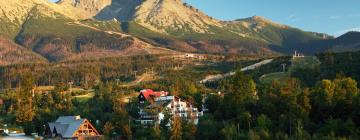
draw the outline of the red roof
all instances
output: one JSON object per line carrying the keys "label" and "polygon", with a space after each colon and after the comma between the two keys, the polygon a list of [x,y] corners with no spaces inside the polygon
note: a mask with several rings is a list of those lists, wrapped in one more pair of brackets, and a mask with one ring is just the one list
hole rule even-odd
{"label": "red roof", "polygon": [[150,100],[150,99],[163,96],[167,96],[168,92],[161,91],[159,92],[154,92],[153,90],[149,89],[144,89],[146,90],[142,90],[141,89],[140,94],[144,94],[142,95],[144,96],[146,100]]}

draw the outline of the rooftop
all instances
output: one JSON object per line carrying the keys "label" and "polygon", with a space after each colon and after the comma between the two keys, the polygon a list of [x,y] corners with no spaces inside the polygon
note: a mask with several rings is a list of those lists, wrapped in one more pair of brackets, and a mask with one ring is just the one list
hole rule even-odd
{"label": "rooftop", "polygon": [[64,138],[69,138],[73,137],[73,135],[77,129],[81,126],[86,119],[83,119],[79,116],[64,116],[60,117],[54,122],[49,123],[49,125],[51,132],[54,132],[54,128],[58,134],[62,134],[60,135]]}

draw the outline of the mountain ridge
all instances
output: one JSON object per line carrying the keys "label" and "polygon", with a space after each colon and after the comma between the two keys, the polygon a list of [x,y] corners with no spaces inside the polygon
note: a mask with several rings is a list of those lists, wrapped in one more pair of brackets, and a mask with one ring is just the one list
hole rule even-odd
{"label": "mountain ridge", "polygon": [[[220,21],[209,16],[192,6],[180,0],[89,0],[62,0],[56,3],[51,3],[45,0],[17,0],[15,1],[0,1],[0,35],[12,40],[23,47],[40,55],[52,62],[82,59],[87,58],[115,57],[120,56],[148,54],[169,54],[186,52],[197,53],[226,54],[242,54],[260,56],[287,54],[300,49],[309,42],[323,41],[334,39],[325,34],[303,31],[299,29],[277,23],[263,17],[257,16],[229,21]],[[317,47],[309,48],[309,54],[317,51]]]}
{"label": "mountain ridge", "polygon": [[[305,43],[300,46],[293,46],[295,47],[300,51],[307,53],[311,53],[310,52],[313,54],[315,53],[330,52],[340,52],[355,51],[359,51],[360,49],[360,40],[359,42],[360,36],[360,32],[352,31],[350,32],[348,32],[336,38],[332,38],[327,40],[316,40]],[[315,48],[316,46],[316,49],[310,49],[309,51],[309,48]]]}

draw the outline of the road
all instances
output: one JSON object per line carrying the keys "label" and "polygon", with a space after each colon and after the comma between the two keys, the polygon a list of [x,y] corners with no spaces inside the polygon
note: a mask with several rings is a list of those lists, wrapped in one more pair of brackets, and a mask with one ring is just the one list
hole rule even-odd
{"label": "road", "polygon": [[[108,34],[116,34],[121,36],[122,37],[128,37],[129,35],[118,32],[112,31],[104,31],[92,26],[84,24],[80,22],[73,22],[76,24],[80,26],[86,27],[100,32],[104,32]],[[72,23],[67,23],[70,24],[74,24]]]}
{"label": "road", "polygon": [[[236,72],[231,72],[224,74],[210,75],[206,76],[206,78],[200,81],[200,83],[204,83],[216,81],[220,80],[227,77],[232,76],[236,74]],[[265,65],[272,62],[274,60],[272,59],[267,59],[262,61],[249,66],[242,68],[241,71],[246,71],[255,69],[263,65]]]}
{"label": "road", "polygon": [[151,81],[156,80],[156,73],[146,73],[141,75],[135,78],[137,79],[129,83],[121,85],[123,87],[129,87],[138,85],[143,82],[147,82]]}

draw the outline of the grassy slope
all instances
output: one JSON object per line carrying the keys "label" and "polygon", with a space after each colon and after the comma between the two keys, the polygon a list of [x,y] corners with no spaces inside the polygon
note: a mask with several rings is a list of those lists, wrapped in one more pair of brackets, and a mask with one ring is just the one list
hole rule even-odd
{"label": "grassy slope", "polygon": [[[301,46],[300,44],[304,44],[308,42],[319,40],[323,40],[324,34],[315,33],[303,31],[299,29],[286,26],[277,25],[273,23],[269,23],[268,21],[256,21],[262,29],[256,30],[251,27],[245,27],[241,22],[225,23],[224,27],[209,26],[210,33],[195,33],[187,31],[186,29],[182,30],[178,30],[166,29],[167,34],[155,32],[145,28],[133,21],[122,24],[123,30],[138,37],[148,41],[156,44],[167,45],[173,45],[169,42],[175,41],[192,42],[208,41],[206,43],[214,45],[219,45],[225,47],[224,51],[235,48],[240,48],[245,50],[251,50],[254,52],[258,52],[264,49],[270,49],[273,51],[290,54],[295,50]],[[316,50],[315,46],[314,48],[310,48],[307,50]],[[249,53],[249,51],[243,52],[236,52],[239,53]]]}
{"label": "grassy slope", "polygon": [[16,37],[20,29],[19,25],[18,25],[15,23],[11,22],[5,18],[0,18],[0,36],[4,36],[12,39]]}
{"label": "grassy slope", "polygon": [[23,26],[23,31],[19,34],[21,35],[34,34],[41,36],[58,36],[71,40],[75,39],[77,36],[84,35],[94,32],[94,31],[88,28],[79,26],[73,23],[75,21],[70,19],[69,19],[59,14],[55,14],[56,18],[54,18],[42,15],[41,12],[37,11],[33,11],[32,16],[25,22]]}
{"label": "grassy slope", "polygon": [[261,37],[265,38],[267,40],[272,43],[276,45],[285,46],[306,42],[307,42],[311,40],[316,40],[321,39],[320,37],[313,34],[314,33],[307,32],[294,28],[288,27],[290,28],[280,28],[275,26],[269,25],[268,26],[264,28],[262,32],[260,32]]}
{"label": "grassy slope", "polygon": [[277,73],[272,73],[264,75],[261,78],[260,76],[260,81],[263,83],[270,83],[274,81],[281,81],[289,77],[290,76],[289,73],[283,72],[275,72]]}
{"label": "grassy slope", "polygon": [[[110,57],[114,55],[122,55],[113,53],[110,55],[106,55],[111,50],[119,51],[132,46],[135,40],[131,37],[121,37],[116,34],[111,34],[104,31],[121,32],[120,24],[116,21],[94,21],[92,20],[76,21],[55,13],[50,17],[46,15],[43,15],[41,11],[34,9],[30,16],[23,25],[23,29],[16,39],[18,43],[31,49],[52,61],[58,61],[70,58],[71,59],[84,59],[76,56],[84,54],[91,58],[105,57],[105,55]],[[136,54],[138,50],[134,49],[132,53]],[[127,49],[131,51],[133,49]]]}
{"label": "grassy slope", "polygon": [[292,60],[292,64],[293,64],[290,70],[291,72],[293,69],[302,68],[313,68],[320,65],[321,63],[317,57],[315,56],[309,56],[307,57],[301,58],[297,58]]}
{"label": "grassy slope", "polygon": [[310,32],[306,32],[295,28],[285,26],[275,25],[266,21],[253,21],[253,20],[250,22],[256,22],[258,25],[255,26],[261,26],[261,28],[259,29],[254,29],[258,27],[253,27],[251,26],[248,28],[243,25],[247,21],[237,22],[227,23],[226,26],[227,29],[232,31],[238,33],[255,38],[268,42],[273,50],[285,53],[292,53],[293,50],[296,50],[296,48],[292,47],[296,44],[302,44],[310,41],[317,40],[322,40],[323,34],[314,33]]}
{"label": "grassy slope", "polygon": [[121,30],[125,32],[133,35],[143,40],[153,44],[156,44],[163,43],[159,40],[175,40],[179,38],[176,38],[176,37],[160,33],[152,31],[153,30],[148,29],[133,21],[129,21],[131,22],[125,22],[121,23]]}
{"label": "grassy slope", "polygon": [[[288,61],[291,61],[292,65],[289,67],[287,72],[280,72],[280,71],[267,74],[264,75],[260,77],[260,81],[264,83],[268,83],[271,82],[275,80],[279,80],[280,81],[290,77],[290,73],[295,69],[300,68],[304,68],[308,67],[309,68],[313,68],[320,65],[321,63],[317,57],[315,56],[308,56],[310,57],[299,58],[293,59]],[[281,67],[281,65],[278,65],[278,67]]]}
{"label": "grassy slope", "polygon": [[[246,52],[240,52],[243,54],[248,52],[255,53],[263,53],[265,47],[267,49],[268,44],[262,40],[251,38],[246,37],[242,37],[223,28],[213,26],[209,26],[212,33],[198,33],[183,31],[172,31],[168,30],[168,33],[163,33],[155,32],[144,27],[140,25],[133,21],[129,22],[122,23],[122,30],[143,40],[152,44],[166,46],[173,49],[177,49],[174,44],[179,43],[183,45],[189,45],[198,49],[197,52],[201,52],[210,53],[213,51],[211,50],[207,50],[201,47],[205,45],[208,49],[215,48],[211,46],[221,47],[223,51],[219,51],[216,53],[225,53],[230,51],[227,50],[233,48],[244,51]],[[199,43],[200,41],[200,46],[195,45],[190,43]],[[187,48],[183,49],[179,49],[187,51]],[[230,52],[230,53],[234,53],[234,52]],[[239,53],[239,52],[235,52],[235,53]]]}
{"label": "grassy slope", "polygon": [[120,22],[112,20],[106,21],[100,21],[89,19],[88,20],[84,20],[80,21],[82,23],[96,28],[104,31],[108,31],[123,32],[121,28]]}
{"label": "grassy slope", "polygon": [[0,65],[18,64],[21,63],[40,63],[47,62],[47,60],[43,57],[38,54],[35,53],[14,43],[13,41],[6,38],[4,38],[0,36],[0,56],[1,54],[0,61]]}

